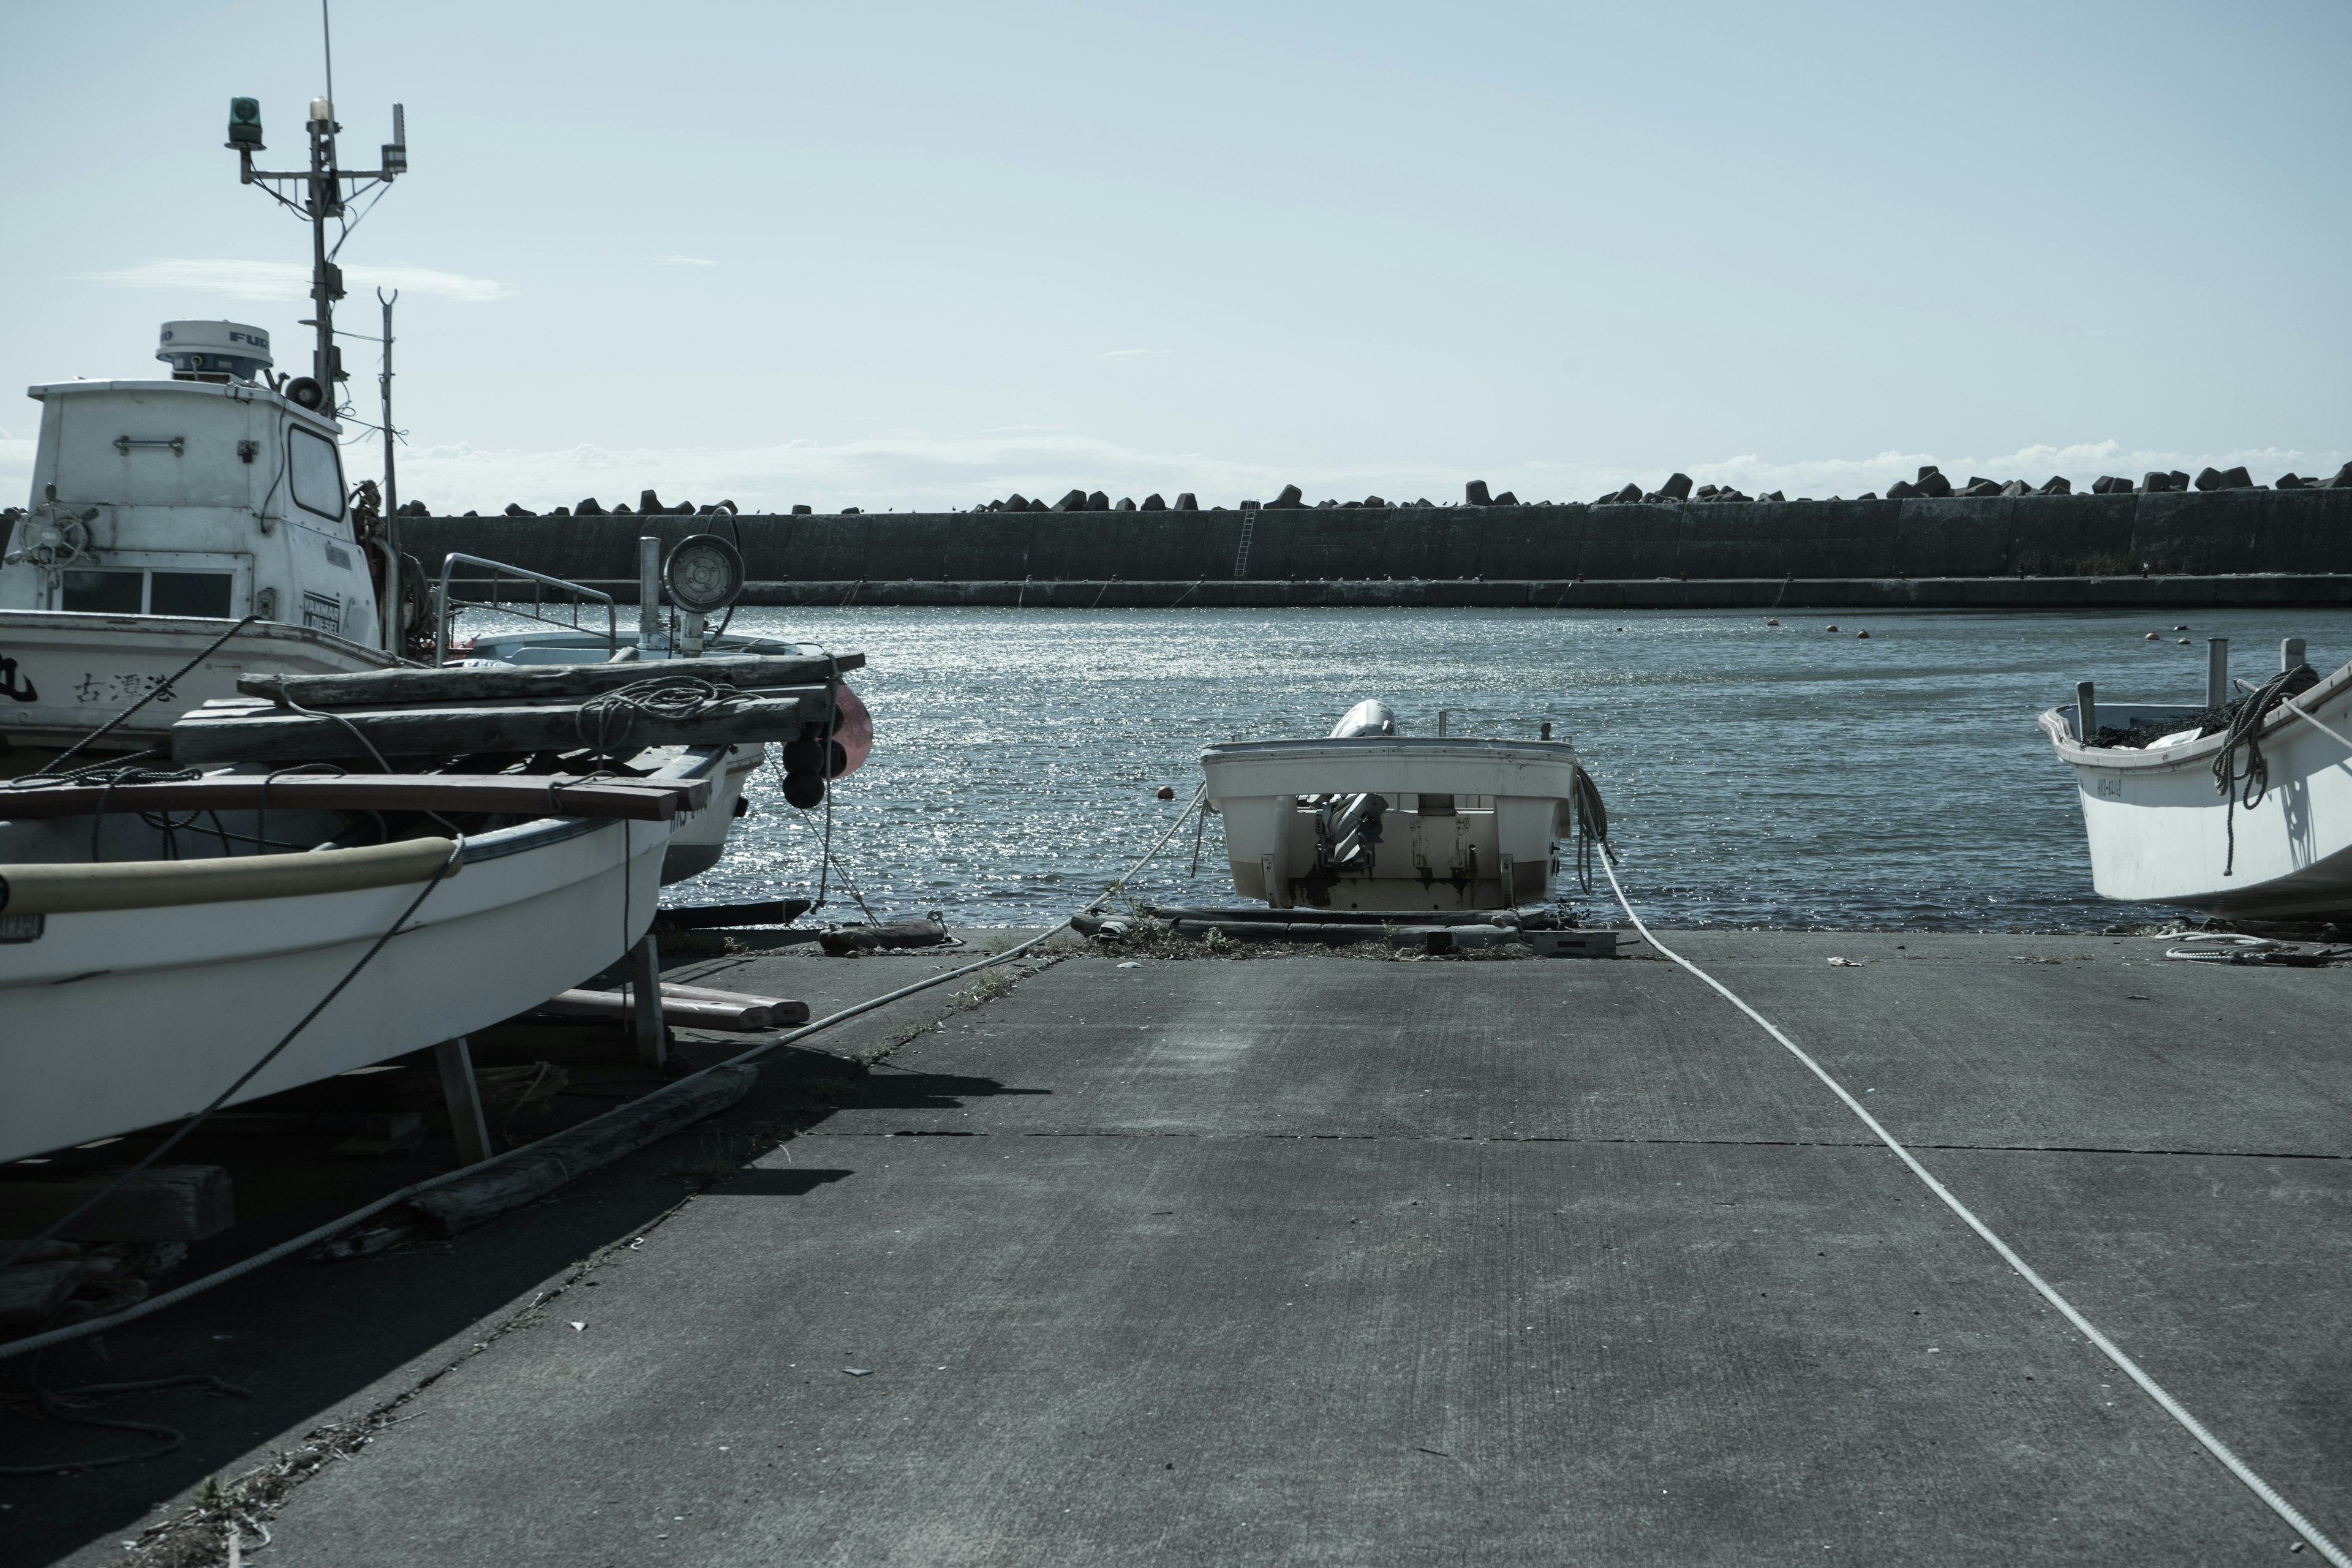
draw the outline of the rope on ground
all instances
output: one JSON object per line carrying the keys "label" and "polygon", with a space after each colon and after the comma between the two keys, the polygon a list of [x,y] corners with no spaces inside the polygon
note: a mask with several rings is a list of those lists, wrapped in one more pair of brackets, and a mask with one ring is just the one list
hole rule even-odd
{"label": "rope on ground", "polygon": [[[118,1312],[0,1344],[0,1360],[6,1360],[126,1325],[314,1246],[411,1198],[528,1152],[536,1144],[526,1144],[484,1161],[412,1184],[262,1252]],[[671,1082],[654,1093],[664,1093],[721,1068],[742,1065],[846,1021],[933,987],[1022,957],[1069,926],[1073,917],[1094,911],[1156,858],[1205,794],[1205,782],[1184,812],[1179,813],[1151,849],[1080,910],[1038,935],[1000,952],[845,1008]],[[640,1102],[633,1100],[565,1131],[573,1131],[620,1114]]]}
{"label": "rope on ground", "polygon": [[162,1457],[184,1446],[186,1436],[180,1429],[158,1423],[97,1417],[84,1413],[89,1405],[124,1394],[196,1387],[214,1394],[249,1398],[249,1391],[211,1374],[184,1374],[135,1382],[89,1384],[69,1388],[50,1388],[37,1382],[37,1361],[27,1372],[27,1384],[40,1416],[59,1423],[129,1432],[159,1439],[155,1446],[122,1453],[51,1464],[0,1466],[0,1477],[36,1478],[117,1467]]}
{"label": "rope on ground", "polygon": [[1952,1213],[1969,1226],[2046,1300],[2275,1513],[2336,1568],[2352,1568],[2352,1560],[2032,1268],[2014,1249],[1941,1183],[1866,1110],[1849,1090],[1783,1032],[1726,985],[1657,940],[1634,910],[1612,864],[1612,858],[1605,849],[1600,860],[1620,903],[1638,932],[1656,951],[1707,984],[1777,1041],[1833,1093]]}

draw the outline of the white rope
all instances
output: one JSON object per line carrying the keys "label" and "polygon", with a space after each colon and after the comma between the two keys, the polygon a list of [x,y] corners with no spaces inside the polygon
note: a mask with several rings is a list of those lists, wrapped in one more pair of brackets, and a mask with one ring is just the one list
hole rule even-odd
{"label": "white rope", "polygon": [[2352,740],[2347,738],[2298,705],[2294,698],[2282,694],[2280,705],[2351,751]]}
{"label": "white rope", "polygon": [[1660,953],[1704,982],[1773,1037],[1815,1076],[1956,1215],[1979,1236],[2003,1260],[2264,1503],[2336,1568],[2352,1568],[2350,1559],[2041,1276],[1917,1160],[1843,1086],[1790,1038],[1727,987],[1657,940],[1633,909],[1604,846],[1601,862],[1619,901],[1641,936]]}

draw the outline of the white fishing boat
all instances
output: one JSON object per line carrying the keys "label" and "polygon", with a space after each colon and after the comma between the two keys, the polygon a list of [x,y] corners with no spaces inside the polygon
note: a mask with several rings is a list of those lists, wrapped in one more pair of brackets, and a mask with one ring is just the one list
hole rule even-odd
{"label": "white fishing boat", "polygon": [[2305,664],[2303,638],[2284,643],[2280,671],[2258,687],[2227,678],[2227,639],[2213,639],[2205,704],[2100,703],[2091,682],[2081,683],[2074,707],[2049,709],[2039,720],[2059,759],[2074,772],[2097,893],[2105,898],[2259,918],[2308,917],[2352,910],[2352,664],[2322,678]]}
{"label": "white fishing boat", "polygon": [[[10,754],[54,752],[114,721],[113,751],[156,746],[180,711],[208,698],[229,695],[242,673],[344,673],[397,664],[378,608],[387,550],[357,536],[344,485],[335,422],[269,383],[267,333],[239,323],[166,322],[162,356],[206,368],[174,372],[174,379],[71,381],[29,388],[42,407],[30,508],[8,513],[0,571],[0,740]],[[239,354],[212,352],[233,337]]]}
{"label": "white fishing boat", "polygon": [[[741,656],[701,620],[740,591],[740,559],[706,539],[649,554],[639,635],[625,644],[612,596],[472,557],[450,556],[436,585],[399,552],[390,453],[383,489],[346,487],[332,304],[342,295],[331,230],[351,191],[405,169],[399,122],[378,171],[340,171],[331,104],[311,104],[309,171],[261,172],[257,109],[236,100],[229,130],[247,184],[293,184],[313,232],[314,374],[288,381],[273,373],[268,333],[239,322],[167,322],[160,349],[171,379],[80,381],[33,387],[42,410],[31,506],[0,521],[0,1161],[151,1125],[199,1110],[234,1085],[237,1102],[430,1046],[462,1056],[465,1034],[530,1008],[632,953],[642,994],[656,968],[648,931],[660,887],[718,861],[747,775],[780,742],[789,800],[814,805],[864,749],[840,675],[859,658]],[[449,573],[466,561],[602,612],[602,628],[566,627],[566,647],[450,649]],[[659,1030],[641,1020],[640,1047],[658,1056]],[[388,304],[383,427],[391,429]]]}
{"label": "white fishing boat", "polygon": [[[0,793],[0,1162],[173,1121],[203,1109],[351,975],[278,1056],[236,1093],[234,1104],[449,1040],[527,1010],[617,960],[643,937],[654,917],[663,858],[674,832],[708,811],[724,746],[683,751],[643,780],[569,781],[552,776],[349,775],[276,777],[254,769],[219,769],[198,779],[109,786],[59,784]],[[356,826],[431,811],[478,825],[460,839],[439,832],[346,847]]]}
{"label": "white fishing boat", "polygon": [[827,661],[730,657],[651,672],[635,664],[388,669],[340,675],[247,677],[240,696],[204,705],[173,727],[171,769],[119,768],[64,780],[16,778],[0,788],[0,1161],[152,1124],[204,1108],[299,1022],[292,1043],[235,1093],[238,1101],[444,1042],[531,1008],[635,951],[641,982],[655,967],[646,936],[673,839],[719,810],[717,786],[735,746],[823,742],[840,716]]}
{"label": "white fishing boat", "polygon": [[[343,371],[333,322],[342,276],[333,261],[350,197],[406,172],[404,114],[395,105],[394,137],[376,169],[343,170],[337,164],[334,107],[323,98],[310,104],[309,169],[274,173],[254,166],[262,144],[257,105],[235,100],[228,132],[246,184],[271,188],[314,232],[312,374],[289,380],[276,373],[268,331],[247,322],[166,321],[157,351],[169,378],[73,380],[29,388],[42,408],[30,506],[0,512],[0,778],[162,750],[177,719],[257,678],[350,674],[423,663],[572,663],[796,651],[773,639],[702,636],[703,615],[726,608],[741,588],[741,563],[726,542],[707,536],[682,542],[665,563],[655,539],[641,580],[640,630],[624,634],[612,595],[474,556],[450,555],[435,581],[400,549],[393,446],[385,444],[383,485],[351,483],[342,463]],[[510,615],[552,622],[547,595],[561,595],[566,629],[450,646],[452,569],[530,586],[530,601],[497,605]],[[713,806],[673,837],[662,879],[677,882],[716,865],[765,746],[731,747],[713,782]],[[823,801],[828,783],[861,763],[871,728],[861,703],[843,687],[839,756],[787,758],[786,797],[805,808]],[[391,303],[384,304],[382,428],[392,429]]]}
{"label": "white fishing boat", "polygon": [[1580,833],[1605,837],[1606,822],[1599,796],[1568,741],[1518,740],[1401,736],[1387,705],[1368,700],[1353,710],[1322,740],[1241,742],[1210,746],[1201,752],[1210,809],[1222,815],[1235,890],[1273,906],[1397,912],[1509,909],[1549,900],[1559,875],[1560,846]]}

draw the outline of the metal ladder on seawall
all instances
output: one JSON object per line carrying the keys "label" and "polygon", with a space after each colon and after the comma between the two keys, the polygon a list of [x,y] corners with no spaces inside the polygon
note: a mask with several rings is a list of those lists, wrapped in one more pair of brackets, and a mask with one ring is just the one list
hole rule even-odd
{"label": "metal ladder on seawall", "polygon": [[1233,574],[1237,580],[1245,576],[1257,510],[1255,507],[1243,510],[1239,540]]}

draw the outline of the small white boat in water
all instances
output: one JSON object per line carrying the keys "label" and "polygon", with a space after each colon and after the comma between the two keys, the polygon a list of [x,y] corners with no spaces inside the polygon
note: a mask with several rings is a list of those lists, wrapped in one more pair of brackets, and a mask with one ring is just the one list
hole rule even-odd
{"label": "small white boat in water", "polygon": [[2043,711],[2039,725],[2077,780],[2096,890],[2104,898],[2261,918],[2310,917],[2352,910],[2352,664],[2323,678],[2305,665],[2300,638],[2283,644],[2281,672],[2252,690],[2227,679],[2227,641],[2215,638],[2206,705],[2102,704],[2089,681],[2079,686],[2075,707]]}
{"label": "small white boat in water", "polygon": [[1607,828],[1599,796],[1568,741],[1403,737],[1385,703],[1360,703],[1323,740],[1242,742],[1209,746],[1201,754],[1210,808],[1223,816],[1235,891],[1279,909],[1298,907],[1387,911],[1503,910],[1549,900],[1559,870],[1559,847],[1580,830],[1601,838]]}

